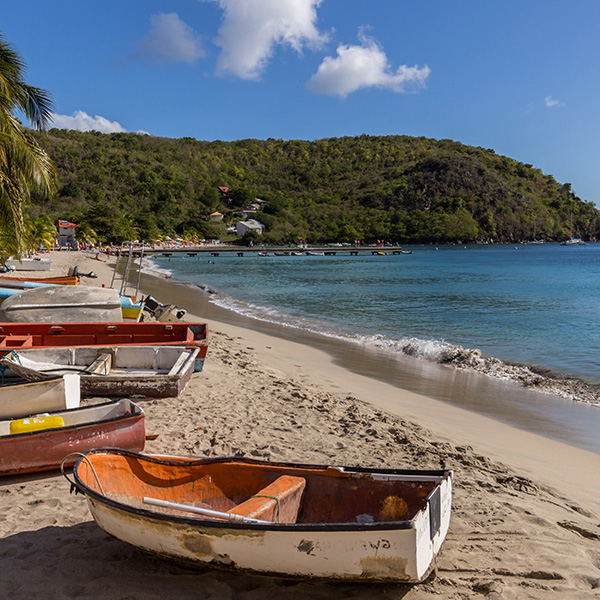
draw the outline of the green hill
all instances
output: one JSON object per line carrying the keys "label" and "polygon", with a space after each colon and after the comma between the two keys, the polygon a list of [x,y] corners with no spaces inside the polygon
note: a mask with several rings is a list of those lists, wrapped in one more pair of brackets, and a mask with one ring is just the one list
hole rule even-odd
{"label": "green hill", "polygon": [[[104,134],[53,129],[37,137],[55,163],[60,181],[59,191],[51,201],[33,198],[32,217],[42,212],[78,223],[87,221],[105,240],[154,239],[161,234],[223,238],[227,225],[239,220],[233,213],[259,198],[265,201],[255,218],[265,225],[264,241],[274,243],[305,241],[311,243],[387,240],[400,243],[487,242],[515,242],[536,238],[558,242],[573,235],[595,241],[600,235],[600,213],[592,203],[579,200],[569,186],[531,166],[497,154],[492,150],[467,146],[453,141],[403,136],[335,138],[314,141],[254,140],[204,142],[186,138],[176,140],[129,133]],[[224,214],[224,223],[208,222],[208,215],[216,210]],[[217,186],[230,187],[228,197],[222,197]]]}

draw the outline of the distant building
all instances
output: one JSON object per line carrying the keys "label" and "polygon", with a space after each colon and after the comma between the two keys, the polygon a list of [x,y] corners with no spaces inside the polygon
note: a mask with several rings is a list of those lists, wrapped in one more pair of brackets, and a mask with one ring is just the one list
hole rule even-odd
{"label": "distant building", "polygon": [[257,233],[262,235],[265,226],[261,223],[253,219],[250,219],[246,221],[241,221],[236,224],[236,233],[242,237],[247,231],[254,231]]}
{"label": "distant building", "polygon": [[230,188],[229,187],[221,186],[217,186],[219,191],[221,195],[221,199],[224,200],[228,201],[229,197],[228,192],[229,194]]}
{"label": "distant building", "polygon": [[211,221],[222,221],[223,219],[223,214],[219,212],[214,212],[209,215],[210,222]]}
{"label": "distant building", "polygon": [[76,246],[75,230],[78,226],[77,224],[71,223],[65,220],[58,219],[58,231],[59,237],[58,241],[60,247],[67,246]]}

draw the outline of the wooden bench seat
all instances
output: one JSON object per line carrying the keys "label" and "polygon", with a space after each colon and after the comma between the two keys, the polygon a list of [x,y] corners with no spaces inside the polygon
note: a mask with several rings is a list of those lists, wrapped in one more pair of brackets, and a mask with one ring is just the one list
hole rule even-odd
{"label": "wooden bench seat", "polygon": [[227,511],[228,513],[261,520],[284,523],[295,523],[297,518],[301,500],[306,483],[304,478],[283,475],[247,500]]}

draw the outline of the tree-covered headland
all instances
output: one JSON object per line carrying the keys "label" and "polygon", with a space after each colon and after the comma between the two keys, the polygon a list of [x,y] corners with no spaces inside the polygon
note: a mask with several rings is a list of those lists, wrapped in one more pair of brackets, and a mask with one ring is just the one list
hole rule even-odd
{"label": "tree-covered headland", "polygon": [[[255,218],[266,226],[262,239],[266,243],[318,243],[386,240],[401,243],[490,242],[514,242],[530,240],[561,241],[574,235],[591,241],[600,238],[600,213],[595,206],[578,198],[568,183],[562,184],[540,170],[485,149],[463,145],[455,141],[401,136],[365,136],[325,139],[313,141],[253,140],[204,142],[189,138],[171,139],[131,133],[104,134],[53,129],[35,136],[55,164],[59,185],[51,199],[32,194],[31,218],[45,212],[53,219],[62,218],[92,228],[103,240],[118,242],[129,239],[149,241],[166,235],[190,238],[227,238],[227,226],[241,219],[234,212],[253,203],[257,197],[264,201]],[[208,220],[213,211],[224,214],[222,223]],[[225,196],[219,192],[219,186],[230,188]]]}

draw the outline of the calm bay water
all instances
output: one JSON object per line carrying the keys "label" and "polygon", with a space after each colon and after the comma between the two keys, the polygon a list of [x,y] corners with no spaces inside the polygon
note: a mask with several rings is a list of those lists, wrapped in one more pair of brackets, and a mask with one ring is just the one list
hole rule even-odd
{"label": "calm bay water", "polygon": [[410,247],[413,255],[361,256],[250,256],[189,257],[185,254],[169,258],[157,256],[149,261],[153,268],[170,271],[174,279],[207,286],[217,291],[212,301],[248,316],[358,342],[398,353],[410,342],[413,355],[437,362],[451,344],[480,351],[486,356],[541,366],[600,385],[600,244],[566,247],[555,244],[535,245],[495,245]]}

